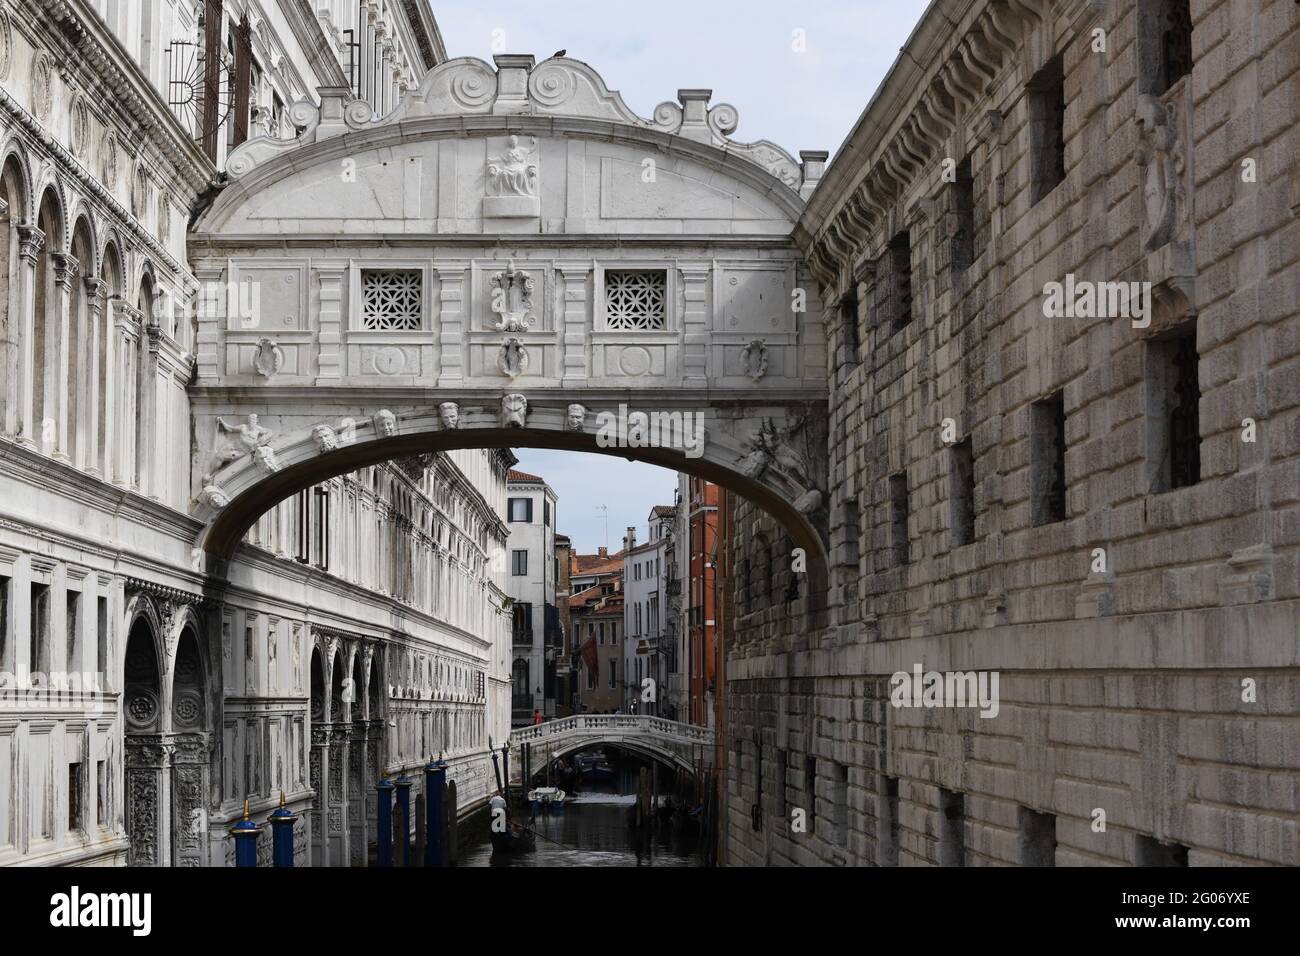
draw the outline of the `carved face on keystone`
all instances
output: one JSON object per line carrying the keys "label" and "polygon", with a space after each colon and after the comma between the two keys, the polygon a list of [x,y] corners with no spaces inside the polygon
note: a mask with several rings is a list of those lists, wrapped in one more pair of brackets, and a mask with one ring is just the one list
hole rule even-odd
{"label": "carved face on keystone", "polygon": [[459,423],[459,413],[458,404],[451,402],[440,403],[439,409],[441,420],[445,428],[452,430],[458,429]]}
{"label": "carved face on keystone", "polygon": [[585,407],[581,404],[574,403],[568,406],[566,423],[566,427],[571,431],[582,431],[584,426],[586,411]]}
{"label": "carved face on keystone", "polygon": [[511,393],[504,396],[502,400],[502,417],[504,427],[524,428],[527,411],[527,400],[524,395]]}
{"label": "carved face on keystone", "polygon": [[386,410],[382,410],[375,415],[376,428],[380,435],[384,437],[392,437],[396,435],[397,429],[395,415],[390,411]]}
{"label": "carved face on keystone", "polygon": [[336,449],[336,438],[333,429],[327,425],[323,424],[318,424],[313,429],[313,437],[321,451],[330,451]]}

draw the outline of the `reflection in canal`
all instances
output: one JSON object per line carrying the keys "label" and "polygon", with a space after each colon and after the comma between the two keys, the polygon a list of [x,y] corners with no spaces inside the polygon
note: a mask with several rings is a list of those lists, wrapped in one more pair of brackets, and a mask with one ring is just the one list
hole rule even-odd
{"label": "reflection in canal", "polygon": [[637,776],[627,768],[621,768],[617,782],[577,783],[563,811],[533,815],[526,804],[514,806],[511,818],[536,832],[536,851],[520,853],[493,852],[489,837],[490,819],[485,811],[461,823],[459,866],[522,866],[526,867],[579,866],[611,867],[624,866],[652,866],[693,867],[706,865],[699,835],[682,831],[667,819],[652,832],[628,825],[634,807]]}

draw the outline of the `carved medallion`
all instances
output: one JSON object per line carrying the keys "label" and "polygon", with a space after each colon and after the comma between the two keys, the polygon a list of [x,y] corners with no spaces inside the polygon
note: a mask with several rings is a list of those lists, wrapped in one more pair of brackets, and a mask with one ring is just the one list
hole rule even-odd
{"label": "carved medallion", "polygon": [[281,371],[285,361],[284,351],[270,338],[263,337],[259,339],[253,359],[253,366],[256,373],[263,378],[270,378]]}
{"label": "carved medallion", "polygon": [[754,340],[742,351],[742,359],[746,374],[755,384],[764,377],[768,368],[768,350],[763,340]]}
{"label": "carved medallion", "polygon": [[7,11],[0,9],[0,79],[7,79],[13,58],[13,43],[12,26]]}
{"label": "carved medallion", "polygon": [[34,115],[42,121],[47,118],[52,104],[52,90],[54,63],[50,55],[42,51],[34,61],[32,69],[32,107]]}
{"label": "carved medallion", "polygon": [[497,361],[498,368],[502,374],[513,380],[526,372],[530,363],[530,357],[527,349],[518,338],[510,337],[502,344]]}

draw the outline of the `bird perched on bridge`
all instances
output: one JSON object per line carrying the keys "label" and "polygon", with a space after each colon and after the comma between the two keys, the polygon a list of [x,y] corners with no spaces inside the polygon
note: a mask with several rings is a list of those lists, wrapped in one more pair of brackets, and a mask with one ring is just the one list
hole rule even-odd
{"label": "bird perched on bridge", "polygon": [[551,58],[560,58],[566,56],[567,52],[567,49],[562,49],[553,54]]}

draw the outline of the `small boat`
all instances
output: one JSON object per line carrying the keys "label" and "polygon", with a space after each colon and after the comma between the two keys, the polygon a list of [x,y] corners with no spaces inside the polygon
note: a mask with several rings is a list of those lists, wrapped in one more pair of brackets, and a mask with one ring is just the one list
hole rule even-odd
{"label": "small boat", "polygon": [[556,812],[563,810],[567,795],[564,790],[553,787],[539,787],[529,792],[528,797],[532,809],[534,813],[545,811]]}
{"label": "small boat", "polygon": [[613,769],[604,758],[582,753],[576,758],[577,770],[580,776],[587,779],[598,781],[609,781],[613,779],[614,775]]}
{"label": "small boat", "polygon": [[528,852],[536,849],[536,837],[532,832],[512,823],[509,829],[503,832],[490,831],[490,839],[494,852]]}

